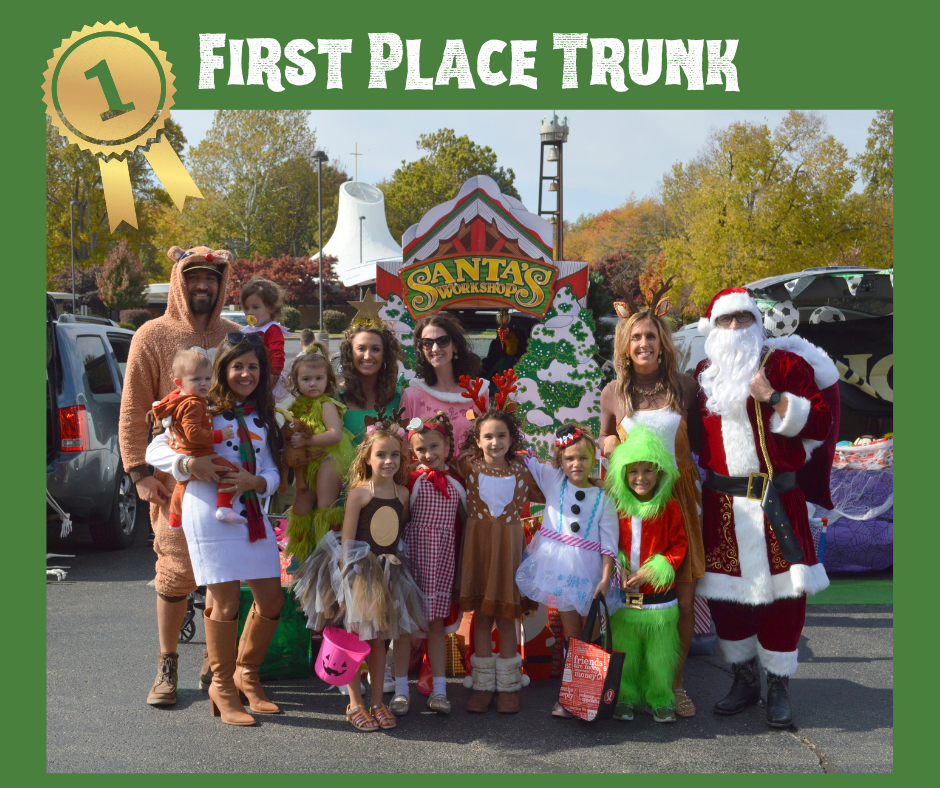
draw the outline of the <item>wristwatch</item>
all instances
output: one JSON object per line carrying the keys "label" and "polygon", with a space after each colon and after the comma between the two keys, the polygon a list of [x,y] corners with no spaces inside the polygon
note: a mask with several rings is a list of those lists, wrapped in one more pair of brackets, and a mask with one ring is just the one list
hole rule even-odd
{"label": "wristwatch", "polygon": [[782,397],[781,393],[775,390],[771,395],[767,403],[771,407],[775,407],[780,401]]}

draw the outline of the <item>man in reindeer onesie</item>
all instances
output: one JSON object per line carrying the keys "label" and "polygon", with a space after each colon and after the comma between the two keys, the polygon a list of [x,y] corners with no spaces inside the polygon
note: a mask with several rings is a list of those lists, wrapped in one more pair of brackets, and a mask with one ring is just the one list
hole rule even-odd
{"label": "man in reindeer onesie", "polygon": [[734,715],[759,702],[761,689],[758,657],[767,673],[767,722],[772,728],[792,725],[787,679],[797,671],[798,642],[805,622],[806,596],[825,589],[830,581],[816,556],[808,520],[807,499],[831,507],[827,486],[838,425],[838,372],[825,352],[796,336],[765,339],[762,316],[753,298],[742,288],[729,288],[716,294],[699,324],[708,357],[696,369],[703,434],[700,465],[707,470],[703,497],[703,529],[707,571],[696,592],[708,600],[721,647],[736,676],[728,695],[714,706],[716,714]]}

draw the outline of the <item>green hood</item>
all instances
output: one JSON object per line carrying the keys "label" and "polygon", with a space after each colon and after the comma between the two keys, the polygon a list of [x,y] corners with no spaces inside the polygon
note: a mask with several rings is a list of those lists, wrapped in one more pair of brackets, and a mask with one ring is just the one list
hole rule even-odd
{"label": "green hood", "polygon": [[[620,513],[643,518],[655,517],[663,509],[671,494],[673,485],[680,474],[674,461],[660,438],[646,427],[638,426],[631,430],[627,440],[616,448],[611,457],[605,483],[606,489],[615,502]],[[626,476],[627,467],[634,462],[650,462],[664,472],[656,487],[654,497],[648,502],[640,502],[627,483]]]}

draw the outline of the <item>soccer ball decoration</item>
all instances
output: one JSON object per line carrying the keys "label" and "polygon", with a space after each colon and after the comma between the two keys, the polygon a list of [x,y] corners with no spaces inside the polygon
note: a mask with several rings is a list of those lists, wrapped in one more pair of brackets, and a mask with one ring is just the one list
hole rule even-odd
{"label": "soccer ball decoration", "polygon": [[764,310],[763,324],[765,329],[771,336],[780,337],[792,334],[798,326],[800,321],[798,310],[791,301],[786,300],[775,303]]}
{"label": "soccer ball decoration", "polygon": [[813,311],[809,319],[810,324],[816,324],[830,322],[845,322],[846,319],[844,314],[839,308],[828,306],[822,306]]}

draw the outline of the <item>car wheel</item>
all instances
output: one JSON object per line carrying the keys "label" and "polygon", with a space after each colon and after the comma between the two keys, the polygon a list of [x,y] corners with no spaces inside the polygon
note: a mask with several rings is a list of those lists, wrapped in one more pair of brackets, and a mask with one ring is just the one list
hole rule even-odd
{"label": "car wheel", "polygon": [[128,473],[122,472],[119,477],[114,501],[110,515],[105,521],[89,524],[90,533],[96,548],[107,550],[118,550],[127,548],[132,544],[137,532],[137,516],[139,504],[136,488]]}

